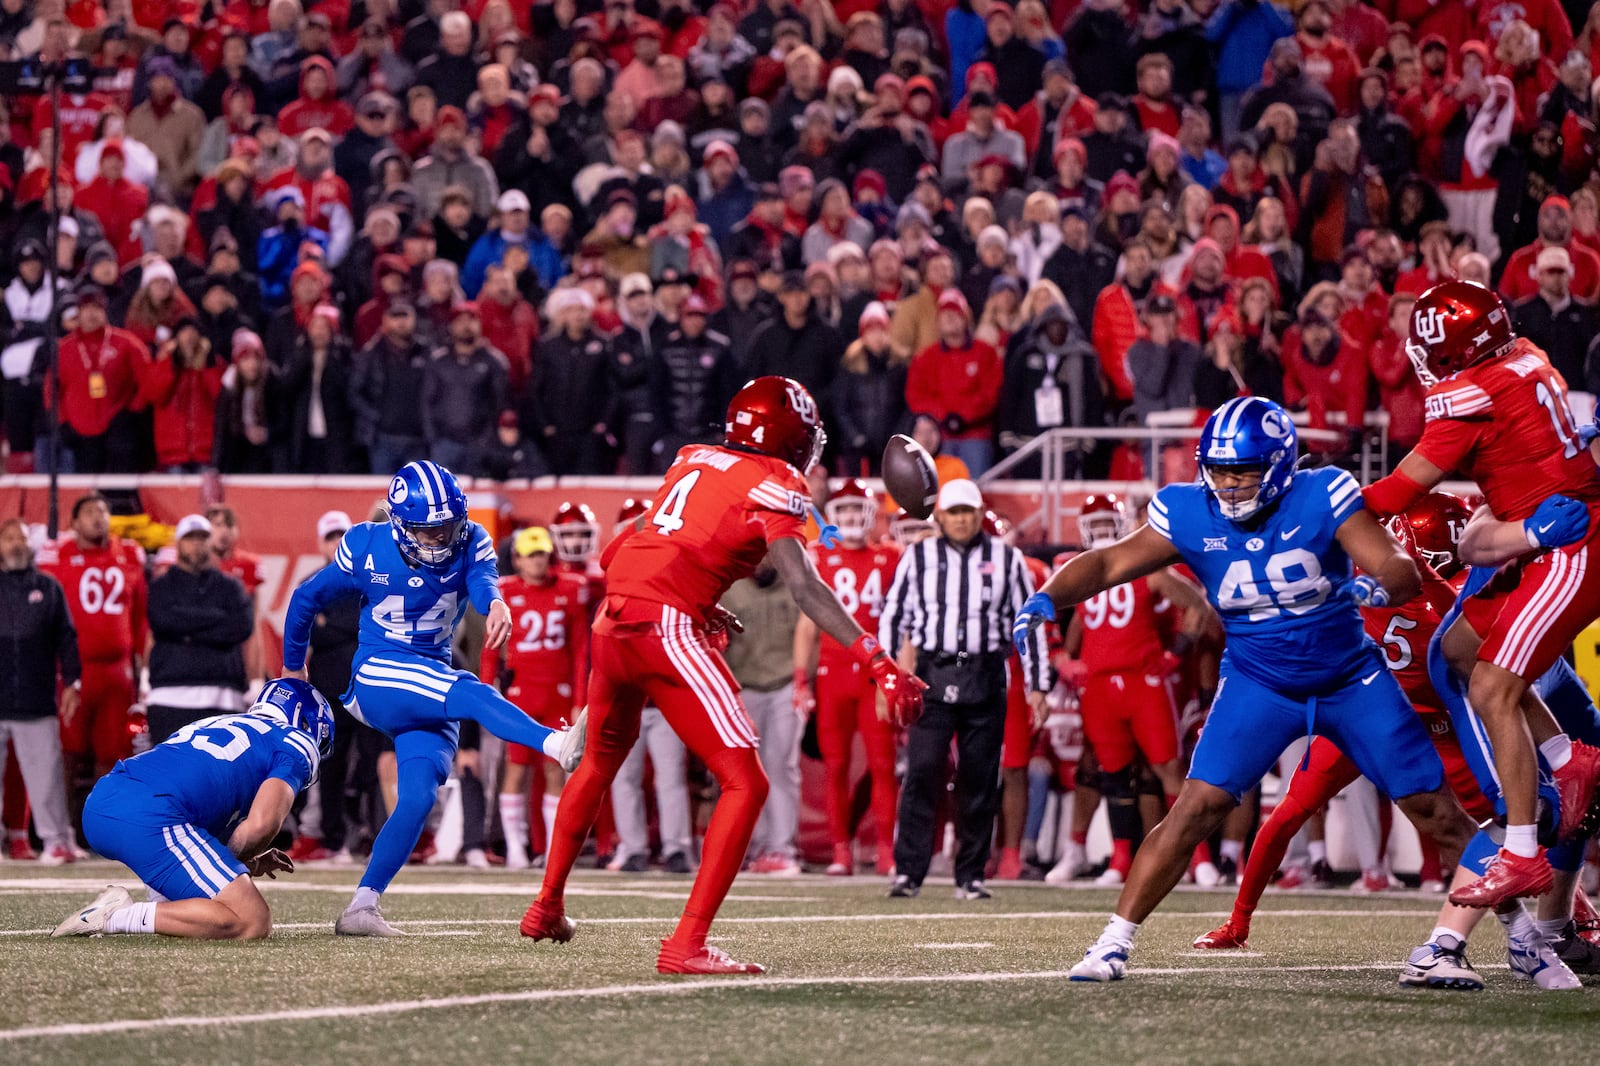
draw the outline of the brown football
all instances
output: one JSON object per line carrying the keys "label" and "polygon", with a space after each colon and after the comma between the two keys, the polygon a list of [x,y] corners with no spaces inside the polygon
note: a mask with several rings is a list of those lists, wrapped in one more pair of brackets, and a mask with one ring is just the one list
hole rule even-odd
{"label": "brown football", "polygon": [[882,464],[882,475],[887,492],[908,514],[917,519],[926,519],[933,513],[939,489],[937,472],[932,456],[919,444],[909,436],[897,434],[891,437],[885,449]]}

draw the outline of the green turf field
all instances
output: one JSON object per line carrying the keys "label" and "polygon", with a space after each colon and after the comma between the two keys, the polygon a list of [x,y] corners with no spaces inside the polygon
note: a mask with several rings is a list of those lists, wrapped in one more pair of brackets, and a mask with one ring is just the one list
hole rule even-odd
{"label": "green turf field", "polygon": [[331,922],[355,885],[355,869],[306,870],[265,888],[280,926],[265,944],[204,944],[149,937],[49,940],[45,931],[124,869],[100,862],[51,871],[0,864],[0,1063],[438,1063],[808,1063],[1361,1063],[1576,1063],[1592,1061],[1600,1034],[1600,990],[1540,994],[1510,981],[1496,922],[1482,927],[1469,947],[1491,988],[1482,994],[1403,991],[1394,983],[1403,955],[1430,930],[1438,897],[1325,893],[1268,894],[1247,954],[1199,955],[1188,948],[1193,937],[1219,923],[1232,897],[1223,892],[1180,891],[1145,925],[1127,981],[1111,986],[1070,985],[1063,974],[1102,926],[1110,892],[999,884],[993,901],[963,904],[930,881],[921,900],[890,901],[877,878],[739,879],[716,932],[726,950],[769,965],[766,978],[662,978],[652,970],[656,949],[688,890],[687,878],[580,873],[568,897],[579,935],[566,947],[526,942],[515,929],[533,885],[529,875],[410,868],[385,898],[386,913],[415,936],[402,941],[336,940]]}

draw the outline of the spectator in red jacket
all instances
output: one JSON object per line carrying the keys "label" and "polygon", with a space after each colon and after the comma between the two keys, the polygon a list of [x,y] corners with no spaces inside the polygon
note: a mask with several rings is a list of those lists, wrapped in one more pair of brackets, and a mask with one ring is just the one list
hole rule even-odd
{"label": "spectator in red jacket", "polygon": [[491,265],[486,272],[484,283],[476,303],[484,341],[504,355],[508,363],[508,388],[513,399],[520,396],[532,372],[532,350],[540,335],[538,315],[527,301],[521,297],[511,271],[501,265]]}
{"label": "spectator in red jacket", "polygon": [[279,131],[285,136],[296,138],[314,128],[323,129],[340,138],[354,126],[354,110],[337,96],[333,64],[323,56],[313,54],[301,62],[298,97],[280,112],[278,122]]}
{"label": "spectator in red jacket", "polygon": [[936,323],[939,340],[914,357],[907,375],[906,396],[909,411],[937,418],[945,435],[944,452],[964,461],[974,477],[981,475],[993,463],[995,419],[1003,373],[1003,363],[993,347],[973,337],[970,308],[957,287],[944,288],[937,301]]}
{"label": "spectator in red jacket", "polygon": [[[1366,404],[1368,377],[1366,348],[1315,308],[1307,308],[1301,312],[1299,323],[1285,333],[1282,351],[1285,404],[1292,409],[1307,411],[1312,429],[1334,429],[1330,414],[1341,413],[1349,440],[1357,439],[1363,423]],[[1327,453],[1347,450],[1323,441],[1309,444],[1311,450]]]}
{"label": "spectator in red jacket", "polygon": [[1107,382],[1107,394],[1124,403],[1132,400],[1132,389],[1126,366],[1126,353],[1140,334],[1139,316],[1146,300],[1157,290],[1172,294],[1157,279],[1153,254],[1148,244],[1137,238],[1125,244],[1123,251],[1123,277],[1102,289],[1096,300],[1092,326],[1092,340]]}
{"label": "spectator in red jacket", "polygon": [[104,294],[95,286],[85,286],[80,292],[77,325],[61,340],[58,359],[61,401],[59,413],[62,448],[58,469],[74,473],[102,473],[130,469],[139,449],[130,413],[140,407],[139,387],[142,370],[149,357],[148,349],[134,334],[108,324]]}
{"label": "spectator in red jacket", "polygon": [[1538,291],[1536,264],[1538,253],[1548,247],[1561,247],[1568,251],[1573,263],[1572,295],[1581,302],[1594,303],[1600,296],[1600,256],[1588,248],[1574,242],[1571,205],[1565,196],[1551,195],[1540,206],[1537,222],[1539,237],[1530,244],[1516,250],[1507,261],[1501,277],[1500,294],[1511,304]]}
{"label": "spectator in red jacket", "polygon": [[1395,295],[1404,294],[1419,295],[1436,284],[1455,277],[1450,261],[1453,244],[1453,235],[1448,221],[1438,220],[1423,224],[1420,230],[1415,267],[1401,274],[1395,286]]}
{"label": "spectator in red jacket", "polygon": [[1505,26],[1499,39],[1494,45],[1495,72],[1511,81],[1516,112],[1512,133],[1519,137],[1527,136],[1538,122],[1540,108],[1545,97],[1559,82],[1557,67],[1540,52],[1540,35],[1521,19],[1514,19]]}
{"label": "spectator in red jacket", "polygon": [[1333,17],[1330,0],[1305,0],[1298,8],[1296,38],[1303,55],[1303,72],[1307,79],[1323,86],[1332,97],[1340,115],[1350,115],[1355,111],[1357,100],[1357,79],[1362,65],[1349,44],[1332,33]]}
{"label": "spectator in red jacket", "polygon": [[1181,110],[1172,95],[1173,69],[1172,61],[1165,53],[1154,52],[1140,57],[1136,67],[1137,93],[1131,98],[1140,129],[1148,133],[1158,131],[1176,139],[1181,126]]}
{"label": "spectator in red jacket", "polygon": [[1195,243],[1184,271],[1175,305],[1176,315],[1176,332],[1178,337],[1203,346],[1209,339],[1209,324],[1218,313],[1231,308],[1235,300],[1234,289],[1226,275],[1226,263],[1223,251],[1215,240],[1206,237]]}
{"label": "spectator in red jacket", "polygon": [[[1543,56],[1552,63],[1560,63],[1574,45],[1573,30],[1566,11],[1557,0],[1479,0],[1476,6],[1477,34],[1493,44],[1504,36],[1514,21],[1522,21],[1537,33]],[[1573,10],[1582,10],[1582,5],[1576,5]]]}
{"label": "spectator in red jacket", "polygon": [[215,412],[226,364],[202,333],[196,320],[190,316],[178,322],[173,338],[161,347],[155,358],[143,369],[140,397],[153,411],[155,447],[158,467],[168,473],[196,473],[208,465],[212,457]]}
{"label": "spectator in red jacket", "polygon": [[1382,332],[1388,319],[1389,309],[1388,295],[1376,284],[1375,273],[1365,251],[1355,244],[1346,249],[1341,258],[1341,274],[1338,287],[1348,310],[1340,325],[1363,345],[1368,344]]}
{"label": "spectator in red jacket", "polygon": [[1369,368],[1378,386],[1381,405],[1389,417],[1388,436],[1391,443],[1402,449],[1409,449],[1420,439],[1424,423],[1425,392],[1405,351],[1405,341],[1409,334],[1409,321],[1417,294],[1402,291],[1390,298],[1387,326],[1369,349]]}
{"label": "spectator in red jacket", "polygon": [[149,204],[149,190],[125,178],[123,174],[125,155],[121,139],[113,139],[106,142],[100,152],[98,176],[77,192],[76,205],[93,213],[100,222],[106,238],[114,248],[120,248],[128,241],[134,223],[142,217]]}

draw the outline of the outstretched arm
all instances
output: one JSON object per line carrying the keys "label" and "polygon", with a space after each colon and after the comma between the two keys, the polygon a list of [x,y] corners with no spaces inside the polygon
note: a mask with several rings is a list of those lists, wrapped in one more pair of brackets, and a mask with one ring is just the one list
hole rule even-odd
{"label": "outstretched arm", "polygon": [[325,567],[294,591],[285,617],[283,663],[285,675],[305,679],[305,666],[311,630],[316,616],[329,603],[343,594],[359,590],[354,578],[337,564]]}
{"label": "outstretched arm", "polygon": [[1589,517],[1586,505],[1570,496],[1554,495],[1544,500],[1532,516],[1520,523],[1496,520],[1487,507],[1479,508],[1457,542],[1457,557],[1470,566],[1497,566],[1523,555],[1575,543],[1588,535]]}
{"label": "outstretched arm", "polygon": [[1393,472],[1363,490],[1363,498],[1367,508],[1380,518],[1385,518],[1403,511],[1426,495],[1445,478],[1446,472],[1414,450],[1404,457]]}
{"label": "outstretched arm", "polygon": [[1057,608],[1075,605],[1104,590],[1152,573],[1181,560],[1181,555],[1172,543],[1146,524],[1130,535],[1112,545],[1083,552],[1067,562],[1050,577],[1041,590]]}

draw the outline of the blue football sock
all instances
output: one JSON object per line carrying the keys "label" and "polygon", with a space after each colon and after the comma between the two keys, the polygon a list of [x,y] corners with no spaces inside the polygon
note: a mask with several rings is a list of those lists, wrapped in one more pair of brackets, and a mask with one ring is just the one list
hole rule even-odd
{"label": "blue football sock", "polygon": [[398,787],[395,807],[374,840],[369,862],[360,882],[360,886],[381,893],[408,861],[420,837],[435,803],[437,792],[444,779],[435,760],[423,757],[405,759],[398,764]]}
{"label": "blue football sock", "polygon": [[464,678],[451,687],[445,703],[446,714],[453,719],[470,719],[478,722],[497,737],[539,751],[545,751],[545,742],[555,731],[541,725],[503,697],[489,685],[473,679]]}

